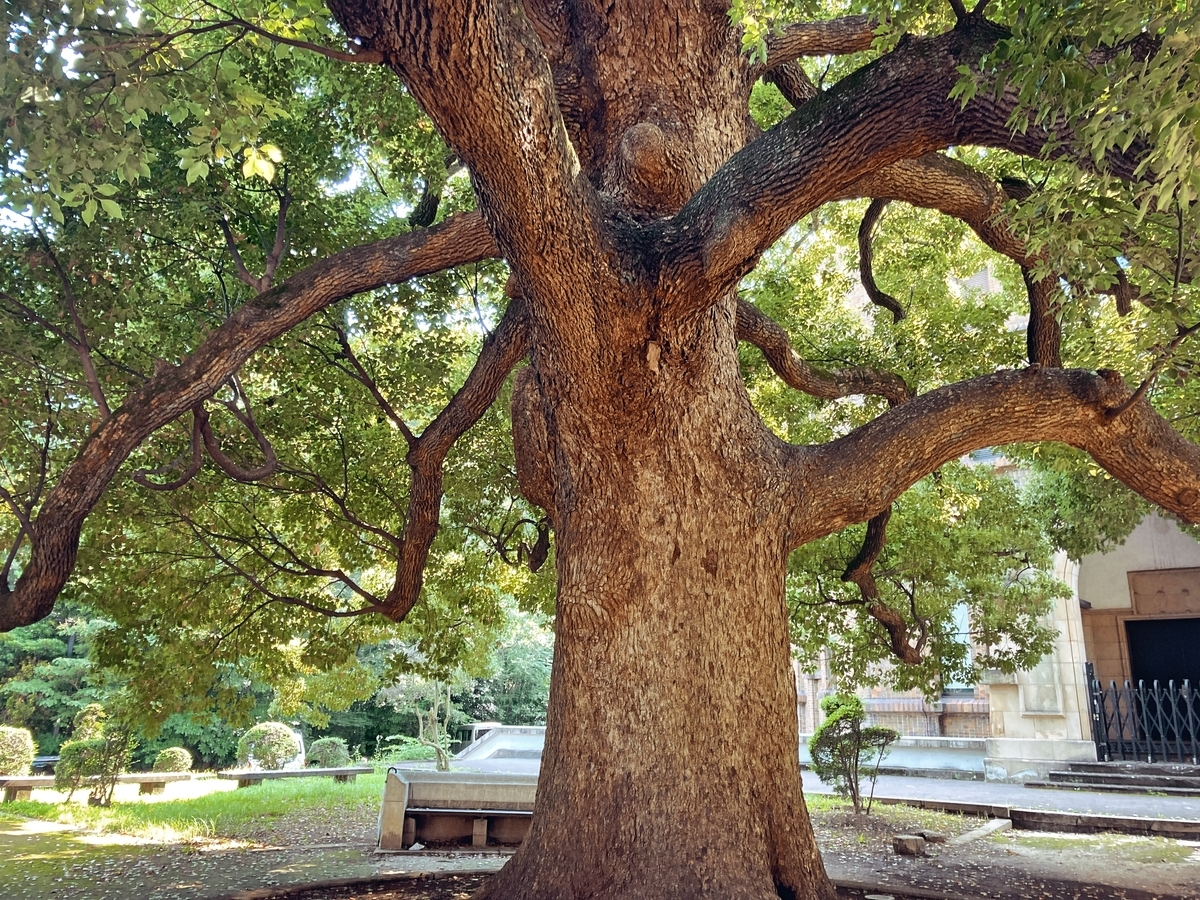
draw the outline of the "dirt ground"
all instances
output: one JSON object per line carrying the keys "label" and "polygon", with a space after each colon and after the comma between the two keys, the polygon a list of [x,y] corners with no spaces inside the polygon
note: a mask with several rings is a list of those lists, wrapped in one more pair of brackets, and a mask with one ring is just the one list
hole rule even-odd
{"label": "dirt ground", "polygon": [[[42,822],[0,819],[0,855],[20,861],[19,876],[0,886],[4,900],[58,900],[208,900],[244,891],[351,878],[374,878],[402,873],[450,873],[461,880],[440,877],[410,885],[417,892],[394,895],[425,900],[456,900],[469,893],[474,871],[498,869],[508,857],[502,853],[373,854],[372,850],[377,804],[324,815],[315,812],[256,821],[227,839],[177,844],[88,834]],[[830,875],[847,889],[846,897],[878,896],[1007,900],[1200,900],[1200,842],[1115,835],[1068,835],[1010,831],[961,843],[929,844],[929,856],[918,858],[895,856],[891,844],[894,834],[933,831],[952,839],[981,827],[983,820],[900,807],[876,807],[870,817],[857,816],[825,800],[812,800],[814,825]],[[383,900],[389,895],[360,888],[337,892],[327,888],[309,895],[308,899],[360,897]]]}

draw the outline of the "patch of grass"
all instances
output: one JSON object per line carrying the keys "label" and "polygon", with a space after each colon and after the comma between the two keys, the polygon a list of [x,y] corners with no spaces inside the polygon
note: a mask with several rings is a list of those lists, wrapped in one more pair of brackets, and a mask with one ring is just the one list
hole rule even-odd
{"label": "patch of grass", "polygon": [[1002,842],[1038,851],[1094,854],[1135,863],[1182,863],[1193,857],[1194,847],[1188,842],[1181,842],[1170,838],[1111,834],[1053,834],[1034,832],[1010,831],[998,837]]}
{"label": "patch of grass", "polygon": [[328,778],[270,780],[249,788],[216,792],[195,798],[144,803],[138,802],[116,803],[110,808],[91,807],[80,804],[57,804],[34,801],[23,801],[6,804],[6,813],[39,820],[74,825],[97,833],[118,833],[167,842],[179,842],[202,838],[235,838],[254,823],[266,818],[281,817],[315,808],[327,811],[379,805],[385,775],[359,776],[354,783],[340,784]]}

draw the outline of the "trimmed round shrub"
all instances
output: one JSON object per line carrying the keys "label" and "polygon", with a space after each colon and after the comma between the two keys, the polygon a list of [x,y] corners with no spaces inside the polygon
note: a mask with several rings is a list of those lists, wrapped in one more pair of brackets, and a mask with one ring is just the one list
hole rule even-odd
{"label": "trimmed round shrub", "polygon": [[265,722],[251,727],[238,742],[238,762],[244,766],[255,766],[267,770],[280,769],[295,758],[301,752],[300,744],[292,730],[286,724],[275,722]]}
{"label": "trimmed round shrub", "polygon": [[0,775],[25,775],[29,773],[35,753],[34,743],[29,729],[0,726]]}
{"label": "trimmed round shrub", "polygon": [[193,764],[193,757],[186,749],[179,747],[170,747],[158,752],[152,767],[153,772],[186,772],[190,770]]}
{"label": "trimmed round shrub", "polygon": [[350,755],[345,740],[338,737],[325,737],[314,741],[310,746],[307,753],[309,765],[325,768],[346,767],[350,762]]}

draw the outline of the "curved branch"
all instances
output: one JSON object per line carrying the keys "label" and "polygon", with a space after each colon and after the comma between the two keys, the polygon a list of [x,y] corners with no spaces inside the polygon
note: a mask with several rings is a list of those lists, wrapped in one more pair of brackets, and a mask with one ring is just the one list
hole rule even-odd
{"label": "curved branch", "polygon": [[790,387],[821,399],[834,399],[854,395],[870,395],[883,396],[892,405],[901,404],[913,395],[911,390],[903,380],[894,374],[876,371],[865,366],[822,372],[814,369],[795,352],[784,329],[764,313],[746,301],[739,298],[737,306],[737,335],[739,340],[747,341],[760,349],[774,372]]}
{"label": "curved branch", "polygon": [[873,254],[872,241],[874,228],[890,200],[876,198],[872,200],[863,218],[858,231],[859,264],[860,280],[869,298],[874,304],[885,308],[892,312],[895,322],[901,321],[905,317],[905,312],[897,300],[879,288],[875,280],[873,270]]}
{"label": "curved branch", "polygon": [[202,456],[203,432],[206,427],[208,415],[201,402],[192,408],[193,420],[190,443],[191,455],[190,462],[179,477],[172,481],[163,483],[150,481],[147,476],[154,474],[163,474],[178,465],[179,461],[157,469],[139,469],[134,471],[131,476],[134,481],[141,486],[155,491],[173,491],[186,485],[198,474],[202,466]]}
{"label": "curved branch", "polygon": [[912,665],[919,664],[925,641],[923,634],[915,644],[909,643],[908,624],[904,617],[881,601],[877,583],[873,573],[873,568],[886,544],[886,528],[892,513],[891,505],[870,519],[862,546],[841,577],[843,582],[853,583],[859,588],[864,609],[883,626],[889,635],[889,647],[895,656],[903,662]]}
{"label": "curved branch", "polygon": [[900,405],[842,438],[822,446],[793,448],[792,471],[797,510],[790,520],[788,547],[793,547],[877,515],[919,479],[946,462],[980,448],[1027,441],[1058,441],[1088,452],[1104,469],[1142,496],[1189,522],[1200,522],[1200,448],[1186,440],[1142,398],[1115,416],[1132,392],[1117,372],[1032,367],[1000,372],[934,390]]}
{"label": "curved branch", "polygon": [[346,250],[319,262],[244,305],[176,367],[166,367],[127,400],[95,432],[47,496],[33,526],[34,548],[13,592],[0,603],[0,633],[47,616],[73,568],[83,521],[130,453],[146,437],[214,393],[258,349],[318,311],[346,297],[406,279],[493,257],[498,251],[479,213],[458,214],[437,227]]}
{"label": "curved branch", "polygon": [[394,582],[378,611],[395,621],[402,620],[419,598],[430,548],[439,528],[444,459],[456,440],[478,421],[498,396],[509,373],[529,351],[529,330],[523,299],[514,298],[494,332],[487,338],[476,362],[462,387],[410,448],[407,459],[412,475],[406,521],[401,537]]}
{"label": "curved branch", "polygon": [[201,422],[201,431],[205,447],[213,460],[223,471],[236,481],[247,483],[261,480],[268,477],[278,469],[278,460],[273,447],[262,432],[254,418],[247,399],[238,388],[237,392],[245,406],[245,411],[241,410],[234,401],[223,404],[251,433],[264,456],[264,463],[255,469],[244,469],[222,451],[206,415]]}

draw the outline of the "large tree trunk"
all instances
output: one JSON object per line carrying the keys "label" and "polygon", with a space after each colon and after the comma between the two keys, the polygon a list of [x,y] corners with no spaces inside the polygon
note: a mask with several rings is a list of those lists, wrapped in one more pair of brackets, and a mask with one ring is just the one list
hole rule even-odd
{"label": "large tree trunk", "polygon": [[[551,423],[537,422],[546,481],[540,499],[553,510],[557,535],[558,615],[547,735],[533,825],[523,847],[484,894],[488,897],[755,898],[831,896],[801,795],[795,686],[791,668],[784,595],[785,545],[779,522],[780,483],[761,474],[773,470],[782,448],[752,411],[738,375],[729,302],[702,323],[686,356],[630,353],[608,370],[609,391],[540,376],[545,393],[574,395],[577,403],[555,403]],[[518,387],[518,452],[532,452],[521,432],[524,406],[539,389],[527,375]],[[539,498],[538,480],[525,469],[523,483]]]}

